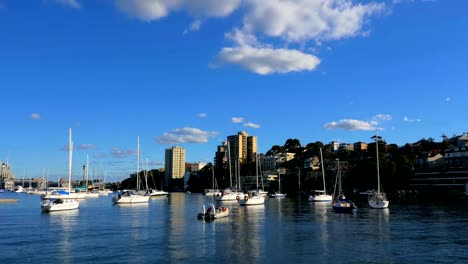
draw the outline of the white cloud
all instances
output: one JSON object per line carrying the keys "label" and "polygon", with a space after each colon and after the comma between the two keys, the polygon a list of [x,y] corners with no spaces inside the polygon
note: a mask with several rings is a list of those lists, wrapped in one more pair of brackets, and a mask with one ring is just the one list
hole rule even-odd
{"label": "white cloud", "polygon": [[217,0],[199,0],[195,1],[191,0],[116,0],[115,2],[117,7],[122,11],[136,18],[146,21],[158,20],[159,19],[168,16],[170,12],[179,11],[185,11],[196,17],[224,17],[229,15],[239,7],[241,0],[225,0],[221,1]]}
{"label": "white cloud", "polygon": [[32,113],[30,116],[31,119],[36,120],[40,119],[41,118],[40,114],[36,113]]}
{"label": "white cloud", "polygon": [[192,22],[189,28],[185,29],[183,33],[184,35],[190,33],[188,32],[193,32],[197,31],[201,28],[201,24],[202,24],[201,20],[196,20]]}
{"label": "white cloud", "polygon": [[207,117],[207,114],[206,113],[200,113],[197,115],[201,118],[203,118]]}
{"label": "white cloud", "polygon": [[335,122],[335,121],[328,123],[324,125],[324,128],[329,129],[333,129],[354,130],[362,130],[366,131],[373,130],[382,130],[382,128],[375,126],[379,124],[378,123],[374,121],[369,122],[365,121],[349,119],[345,119]]}
{"label": "white cloud", "polygon": [[69,7],[78,9],[81,8],[81,4],[78,1],[74,0],[56,0],[54,1],[65,6],[68,6]]}
{"label": "white cloud", "polygon": [[123,150],[119,148],[113,148],[111,151],[111,155],[118,158],[123,158],[127,156],[134,155],[138,154],[136,150]]}
{"label": "white cloud", "polygon": [[96,149],[97,147],[96,145],[92,144],[82,144],[75,147],[78,150],[83,150]]}
{"label": "white cloud", "polygon": [[362,33],[363,27],[368,17],[383,12],[386,4],[369,2],[370,3],[353,4],[352,0],[303,0],[299,1],[295,0],[245,0],[248,4],[248,8],[244,18],[244,29],[250,32],[257,32],[272,37],[278,37],[290,42],[301,42],[311,40],[334,40],[358,35]]}
{"label": "white cloud", "polygon": [[213,137],[218,134],[216,132],[208,131],[204,131],[197,128],[185,127],[186,128],[176,129],[170,132],[167,132],[160,136],[155,138],[155,141],[161,144],[167,144],[192,143],[204,143],[208,141],[209,137]]}
{"label": "white cloud", "polygon": [[275,73],[286,73],[295,71],[314,70],[320,62],[318,58],[310,54],[303,53],[297,50],[263,48],[257,48],[245,45],[244,46],[223,48],[217,58],[220,63],[227,63],[236,64],[255,73],[263,75]]}
{"label": "white cloud", "polygon": [[232,117],[231,120],[233,123],[240,123],[244,122],[245,119],[242,117]]}
{"label": "white cloud", "polygon": [[248,122],[244,124],[244,127],[256,128],[260,128],[261,126],[258,124],[253,123],[249,122]]}
{"label": "white cloud", "polygon": [[410,123],[415,122],[421,122],[421,119],[411,119],[406,116],[404,116],[403,120],[406,122]]}
{"label": "white cloud", "polygon": [[240,0],[183,0],[182,3],[183,8],[193,15],[195,16],[212,17],[224,17],[229,15],[235,11],[240,5],[242,1]]}
{"label": "white cloud", "polygon": [[380,120],[387,121],[392,120],[392,116],[387,114],[379,114],[377,115],[376,115],[371,119],[376,120]]}
{"label": "white cloud", "polygon": [[[337,40],[361,35],[366,36],[370,32],[365,27],[370,17],[382,13],[387,10],[387,6],[381,2],[375,2],[355,3],[351,0],[203,0],[115,0],[117,8],[133,17],[146,21],[158,20],[169,15],[173,12],[184,12],[197,19],[182,33],[186,34],[200,29],[202,19],[213,17],[227,17],[238,9],[243,21],[238,25],[234,25],[232,32],[225,35],[233,42],[233,46],[222,48],[216,57],[215,66],[220,66],[226,63],[238,65],[255,73],[260,74],[284,73],[315,70],[320,63],[320,59],[315,56],[303,51],[310,50],[307,44],[311,42],[320,45],[325,41]],[[290,47],[294,44],[300,48]]]}

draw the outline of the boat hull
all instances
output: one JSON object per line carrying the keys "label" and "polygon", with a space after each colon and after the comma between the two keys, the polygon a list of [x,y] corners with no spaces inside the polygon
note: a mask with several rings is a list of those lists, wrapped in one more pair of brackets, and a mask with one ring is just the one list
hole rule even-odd
{"label": "boat hull", "polygon": [[320,195],[310,196],[308,200],[312,202],[332,202],[333,199],[331,195],[326,195],[322,194]]}
{"label": "boat hull", "polygon": [[335,213],[352,213],[356,211],[357,209],[357,207],[352,202],[348,201],[342,201],[332,204],[332,207]]}
{"label": "boat hull", "polygon": [[280,193],[276,193],[268,195],[272,198],[285,198],[286,196],[286,194]]}
{"label": "boat hull", "polygon": [[209,220],[222,218],[227,217],[230,213],[229,208],[224,206],[215,208],[214,205],[211,205],[206,211],[199,213],[198,213],[197,217],[198,219],[202,219]]}
{"label": "boat hull", "polygon": [[41,210],[44,212],[65,211],[66,210],[74,210],[79,208],[79,203],[77,200],[71,199],[45,199],[47,200],[42,200],[41,205]]}
{"label": "boat hull", "polygon": [[238,201],[240,206],[256,205],[260,205],[264,204],[265,200],[263,197],[259,196],[260,197],[244,197]]}
{"label": "boat hull", "polygon": [[369,196],[368,203],[371,208],[378,209],[383,209],[388,208],[389,204],[389,202],[387,199],[385,194],[383,193],[373,193]]}
{"label": "boat hull", "polygon": [[124,204],[143,203],[148,203],[149,201],[150,196],[136,195],[135,194],[129,195],[123,195],[119,194],[119,195],[112,197],[112,202],[115,204]]}

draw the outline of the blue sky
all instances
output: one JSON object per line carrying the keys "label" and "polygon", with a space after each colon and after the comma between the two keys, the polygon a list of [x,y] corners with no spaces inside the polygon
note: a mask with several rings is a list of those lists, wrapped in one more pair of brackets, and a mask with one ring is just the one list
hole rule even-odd
{"label": "blue sky", "polygon": [[123,180],[136,169],[136,139],[139,135],[143,159],[152,168],[163,167],[164,149],[176,145],[187,148],[187,162],[211,162],[217,146],[230,135],[243,131],[258,137],[259,152],[264,153],[274,145],[283,145],[288,138],[298,138],[303,145],[314,141],[369,142],[376,131],[389,143],[403,144],[431,137],[439,141],[443,133],[450,136],[467,132],[468,32],[467,1],[394,0],[390,1],[311,0],[292,1],[282,0],[169,0],[0,0],[0,83],[2,112],[0,136],[0,161],[8,160],[17,177],[41,177],[44,168],[51,179],[67,175],[68,155],[64,148],[68,143],[68,129],[72,127],[74,144],[73,177],[81,179],[81,167],[89,155],[91,175],[99,176],[99,163],[110,181]]}

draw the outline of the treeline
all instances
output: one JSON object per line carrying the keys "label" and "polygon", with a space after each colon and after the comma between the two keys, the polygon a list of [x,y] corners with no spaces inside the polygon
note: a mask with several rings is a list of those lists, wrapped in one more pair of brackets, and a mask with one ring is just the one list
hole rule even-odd
{"label": "treeline", "polygon": [[[347,169],[342,172],[343,185],[346,192],[364,191],[377,188],[377,176],[376,141],[367,144],[367,150],[353,150],[341,149],[337,151],[331,151],[331,146],[318,141],[302,145],[299,139],[290,138],[282,145],[274,145],[264,155],[268,156],[283,153],[294,153],[295,157],[291,160],[278,165],[286,171],[281,177],[281,188],[288,193],[294,193],[298,191],[309,191],[317,189],[323,189],[321,171],[314,171],[310,168],[304,168],[304,162],[309,159],[320,158],[320,148],[322,151],[327,170],[326,174],[327,190],[332,191],[335,181],[336,171],[332,165],[337,159],[343,162],[347,162]],[[408,189],[408,181],[416,168],[416,159],[425,153],[436,151],[443,155],[445,150],[456,143],[456,137],[450,138],[443,136],[443,141],[437,142],[432,138],[421,140],[413,144],[408,143],[400,147],[395,144],[388,144],[383,140],[378,141],[380,175],[381,185],[387,193],[395,193],[399,191]],[[229,172],[227,168],[213,168],[211,163],[200,171],[192,174],[188,183],[190,192],[202,192],[205,188],[212,188],[212,169],[214,169],[215,178],[218,188],[225,188],[230,186]],[[241,175],[255,175],[255,163],[246,163],[241,165]],[[277,190],[278,186],[276,182],[270,182],[270,190]]]}

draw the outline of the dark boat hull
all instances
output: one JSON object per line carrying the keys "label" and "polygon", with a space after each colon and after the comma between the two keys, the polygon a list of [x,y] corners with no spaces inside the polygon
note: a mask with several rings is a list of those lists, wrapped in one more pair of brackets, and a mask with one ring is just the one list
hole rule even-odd
{"label": "dark boat hull", "polygon": [[352,202],[349,202],[345,203],[338,203],[332,204],[332,209],[333,207],[334,212],[339,213],[352,213],[357,209]]}

